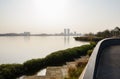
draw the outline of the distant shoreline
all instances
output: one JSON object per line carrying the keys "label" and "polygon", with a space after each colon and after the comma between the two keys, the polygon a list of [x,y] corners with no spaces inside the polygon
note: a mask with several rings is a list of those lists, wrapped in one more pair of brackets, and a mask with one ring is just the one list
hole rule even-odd
{"label": "distant shoreline", "polygon": [[40,33],[36,34],[32,34],[29,32],[26,32],[22,33],[1,33],[0,36],[81,36],[81,34],[79,33],[66,33],[68,34],[64,33],[56,33],[52,34],[46,33],[42,33],[38,34]]}
{"label": "distant shoreline", "polygon": [[[64,35],[28,35],[31,36],[66,36]],[[26,35],[0,35],[0,37],[5,36],[28,36]],[[80,36],[78,35],[67,35],[70,36]]]}

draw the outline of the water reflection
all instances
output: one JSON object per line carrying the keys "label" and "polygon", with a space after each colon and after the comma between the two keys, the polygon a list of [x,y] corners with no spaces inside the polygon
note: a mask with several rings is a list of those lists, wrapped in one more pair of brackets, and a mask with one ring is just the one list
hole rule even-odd
{"label": "water reflection", "polygon": [[37,73],[37,76],[45,76],[46,74],[46,69],[45,69],[41,70],[41,71]]}
{"label": "water reflection", "polygon": [[29,41],[30,40],[30,36],[24,36],[24,41]]}
{"label": "water reflection", "polygon": [[8,63],[6,64],[17,63],[22,63],[28,60],[38,58],[43,58],[49,54],[51,54],[51,53],[56,51],[65,49],[70,48],[77,46],[83,45],[84,44],[88,44],[88,42],[79,42],[74,40],[73,37],[69,36],[64,37],[62,36],[51,36],[47,37],[37,36],[38,37],[33,36],[29,37],[30,36],[19,36],[15,37],[0,37],[0,48],[1,46],[0,53],[0,64],[4,64]]}
{"label": "water reflection", "polygon": [[64,45],[69,45],[70,40],[70,36],[64,36]]}

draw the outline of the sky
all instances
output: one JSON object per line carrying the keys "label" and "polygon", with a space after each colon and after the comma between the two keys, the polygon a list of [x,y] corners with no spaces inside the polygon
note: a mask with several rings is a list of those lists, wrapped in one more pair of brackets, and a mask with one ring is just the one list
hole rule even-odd
{"label": "sky", "polygon": [[99,31],[104,31],[102,30],[108,29],[110,30],[116,27],[116,26],[120,27],[120,0],[0,0],[0,33],[11,33],[9,32],[16,33],[26,32],[37,33],[59,33],[64,31],[64,28],[69,28],[71,32],[75,32],[74,31],[81,33],[87,33],[91,32],[95,33]]}

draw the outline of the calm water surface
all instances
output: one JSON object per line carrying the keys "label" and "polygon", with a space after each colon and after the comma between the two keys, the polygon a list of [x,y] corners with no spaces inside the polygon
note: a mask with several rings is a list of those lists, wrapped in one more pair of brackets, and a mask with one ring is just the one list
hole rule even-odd
{"label": "calm water surface", "polygon": [[55,51],[61,50],[64,49],[73,47],[78,46],[80,46],[84,44],[88,44],[88,42],[81,42],[75,41],[73,37],[69,36],[71,37],[57,36],[33,36],[29,37],[19,36],[14,36],[12,37],[0,37],[0,64],[13,63],[22,63],[28,60],[38,58],[42,58],[51,53]]}

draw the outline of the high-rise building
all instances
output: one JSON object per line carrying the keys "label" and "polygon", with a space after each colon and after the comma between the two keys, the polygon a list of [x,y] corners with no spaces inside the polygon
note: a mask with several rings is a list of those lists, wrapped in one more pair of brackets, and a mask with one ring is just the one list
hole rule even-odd
{"label": "high-rise building", "polygon": [[67,31],[68,30],[64,29],[64,36],[66,36]]}
{"label": "high-rise building", "polygon": [[24,36],[30,36],[30,32],[24,32]]}
{"label": "high-rise building", "polygon": [[67,34],[69,37],[70,33],[70,29],[67,29]]}
{"label": "high-rise building", "polygon": [[64,29],[64,34],[65,36],[69,36],[70,34],[70,29]]}

